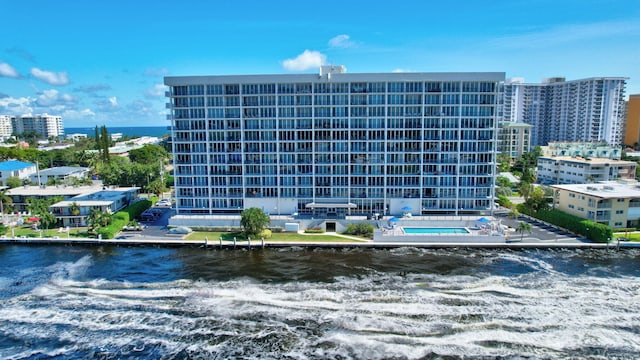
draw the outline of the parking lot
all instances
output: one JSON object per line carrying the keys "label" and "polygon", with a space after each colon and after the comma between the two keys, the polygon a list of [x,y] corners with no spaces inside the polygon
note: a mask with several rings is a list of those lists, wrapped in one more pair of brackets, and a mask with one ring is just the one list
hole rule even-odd
{"label": "parking lot", "polygon": [[168,228],[167,230],[168,219],[173,215],[174,211],[171,207],[166,206],[162,207],[154,206],[147,210],[137,219],[140,224],[144,225],[144,229],[142,231],[130,232],[124,232],[117,238],[124,239],[134,238],[149,239],[161,239],[170,237],[175,239],[175,236],[171,236],[167,235]]}
{"label": "parking lot", "polygon": [[505,215],[500,215],[496,217],[500,222],[502,224],[517,229],[520,222],[525,222],[531,224],[531,233],[525,232],[523,237],[519,231],[511,234],[510,236],[510,240],[515,241],[521,238],[525,241],[530,242],[589,242],[586,238],[569,233],[557,227],[529,217],[525,215],[520,215],[518,219],[513,219]]}

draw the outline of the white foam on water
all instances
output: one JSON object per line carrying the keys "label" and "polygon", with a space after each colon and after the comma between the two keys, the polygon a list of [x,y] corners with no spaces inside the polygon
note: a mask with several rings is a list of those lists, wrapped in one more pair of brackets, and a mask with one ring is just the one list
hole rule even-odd
{"label": "white foam on water", "polygon": [[[159,347],[163,353],[191,352],[195,354],[233,354],[246,358],[287,354],[294,358],[317,357],[370,358],[376,359],[394,357],[413,359],[431,355],[486,356],[569,357],[576,348],[625,349],[627,354],[640,353],[640,343],[636,329],[640,320],[640,279],[633,277],[605,278],[593,276],[567,276],[535,261],[529,265],[543,271],[511,276],[480,276],[410,275],[403,277],[379,273],[356,277],[341,277],[330,283],[305,282],[266,284],[247,279],[227,281],[178,281],[162,283],[141,284],[93,279],[86,281],[81,280],[90,258],[69,264],[57,264],[53,273],[56,280],[37,287],[29,294],[0,302],[0,322],[16,336],[32,340],[43,353],[62,351],[44,346],[49,338],[64,343],[66,351],[93,349],[122,349],[130,354],[143,347],[142,354]],[[521,256],[513,256],[508,261],[520,261]]]}

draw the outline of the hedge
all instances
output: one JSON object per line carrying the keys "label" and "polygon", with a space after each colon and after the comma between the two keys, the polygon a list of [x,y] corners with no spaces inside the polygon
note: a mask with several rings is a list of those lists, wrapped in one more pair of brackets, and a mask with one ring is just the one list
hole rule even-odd
{"label": "hedge", "polygon": [[99,229],[98,233],[102,239],[110,239],[114,238],[117,233],[121,231],[123,227],[129,223],[129,213],[124,211],[119,211],[113,215],[111,222],[108,226]]}
{"label": "hedge", "polygon": [[[584,236],[588,239],[595,242],[604,243],[613,239],[613,229],[607,225],[598,223],[585,219],[554,209],[555,210],[540,210],[531,214],[531,216],[546,222],[553,224],[577,234]],[[525,213],[525,209],[520,204],[518,209],[521,213]]]}
{"label": "hedge", "polygon": [[157,197],[153,197],[149,199],[140,200],[130,205],[121,211],[129,214],[129,219],[135,219],[146,210],[151,207],[154,202],[157,201]]}
{"label": "hedge", "polygon": [[157,199],[156,197],[151,197],[153,198],[138,201],[121,210],[113,215],[111,222],[109,225],[103,228],[99,229],[98,233],[102,239],[111,239],[127,225],[128,225],[131,219],[135,219],[152,205]]}

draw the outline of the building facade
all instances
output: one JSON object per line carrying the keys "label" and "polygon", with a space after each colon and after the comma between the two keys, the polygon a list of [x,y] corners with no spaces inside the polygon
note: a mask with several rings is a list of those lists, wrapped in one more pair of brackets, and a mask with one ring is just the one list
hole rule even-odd
{"label": "building facade", "polygon": [[165,77],[172,129],[176,207],[177,214],[210,214],[236,212],[248,207],[258,207],[271,214],[296,214],[323,217],[340,217],[350,214],[401,214],[408,209],[415,214],[454,214],[492,211],[494,204],[495,168],[499,106],[504,73],[393,73],[347,74],[342,67],[322,67],[318,74]]}
{"label": "building facade", "polygon": [[13,133],[12,118],[11,116],[7,115],[0,115],[0,141],[4,141],[10,138]]}
{"label": "building facade", "polygon": [[622,228],[637,227],[640,223],[640,187],[637,182],[626,182],[605,182],[597,184],[552,185],[554,192],[554,207],[564,212],[586,219],[611,226],[613,228]]}
{"label": "building facade", "polygon": [[15,211],[20,212],[27,212],[28,210],[27,199],[32,198],[41,200],[56,197],[60,197],[65,200],[78,196],[94,193],[101,191],[103,188],[102,184],[93,184],[95,185],[73,186],[23,186],[7,190],[5,194],[12,199],[12,206]]}
{"label": "building facade", "polygon": [[553,157],[538,157],[537,178],[538,183],[546,185],[553,184],[582,184],[623,179],[631,180],[635,179],[637,162],[594,157],[594,158],[575,156],[555,156]]}
{"label": "building facade", "polygon": [[505,81],[504,92],[503,117],[505,121],[522,122],[533,125],[532,132],[532,146],[544,146],[553,141],[605,141],[610,144],[618,145],[622,144],[624,123],[624,94],[627,78],[619,77],[600,77],[568,81],[563,78],[549,78],[538,84],[525,83],[521,77]]}
{"label": "building facade", "polygon": [[625,133],[624,144],[625,144],[634,148],[636,144],[640,148],[640,94],[631,94],[627,103],[626,114],[626,120]]}
{"label": "building facade", "polygon": [[498,153],[506,153],[513,159],[520,157],[524,153],[529,152],[531,148],[531,131],[532,125],[523,123],[508,122],[500,122],[500,128],[498,134]]}
{"label": "building facade", "polygon": [[39,134],[44,138],[64,136],[64,131],[62,117],[45,114],[33,115],[27,114],[29,115],[20,115],[12,116],[13,133],[20,134],[27,132],[35,132]]}
{"label": "building facade", "polygon": [[40,170],[37,173],[30,176],[31,183],[41,185],[45,185],[49,183],[72,185],[78,183],[82,179],[87,178],[90,174],[90,168],[70,166],[65,166],[61,167],[57,167]]}
{"label": "building facade", "polygon": [[37,168],[36,164],[14,160],[7,160],[9,161],[0,162],[0,183],[5,186],[7,179],[11,177],[16,177],[23,180],[28,180],[31,175],[37,173]]}
{"label": "building facade", "polygon": [[559,156],[566,156],[590,158],[599,158],[620,160],[622,156],[622,147],[620,146],[610,145],[604,142],[552,142],[545,146],[541,146],[542,156],[548,157]]}
{"label": "building facade", "polygon": [[131,204],[137,196],[140,187],[115,187],[92,193],[79,195],[56,203],[50,206],[50,210],[56,217],[61,225],[65,227],[74,227],[87,226],[86,219],[90,215],[92,208],[101,212],[113,214]]}

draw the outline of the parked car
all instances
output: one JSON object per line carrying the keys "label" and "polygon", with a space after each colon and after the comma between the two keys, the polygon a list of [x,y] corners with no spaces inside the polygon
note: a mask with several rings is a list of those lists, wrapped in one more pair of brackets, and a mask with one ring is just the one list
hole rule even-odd
{"label": "parked car", "polygon": [[155,206],[164,207],[168,206],[169,208],[172,205],[171,200],[167,199],[160,199],[155,205]]}

